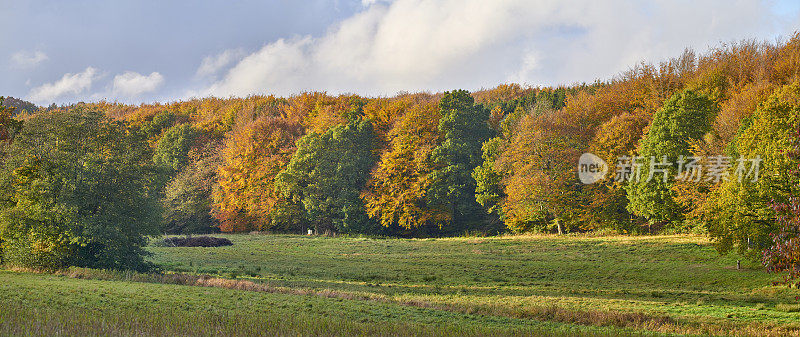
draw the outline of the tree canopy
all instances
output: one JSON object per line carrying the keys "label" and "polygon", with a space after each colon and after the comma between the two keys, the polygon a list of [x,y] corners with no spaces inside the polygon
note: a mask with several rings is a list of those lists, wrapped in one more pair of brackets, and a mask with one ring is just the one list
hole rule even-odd
{"label": "tree canopy", "polygon": [[287,166],[276,178],[276,190],[285,198],[302,205],[307,219],[317,232],[324,231],[333,231],[357,233],[367,232],[374,227],[365,210],[360,194],[366,183],[371,168],[376,160],[373,147],[374,139],[372,124],[369,120],[355,119],[345,125],[337,125],[321,134],[311,133],[298,140],[296,152]]}
{"label": "tree canopy", "polygon": [[718,109],[715,103],[702,95],[688,90],[672,96],[656,113],[647,133],[639,144],[638,158],[630,157],[632,171],[627,188],[629,202],[628,209],[633,213],[655,222],[673,222],[683,220],[684,209],[675,199],[675,193],[672,188],[672,181],[676,175],[681,161],[691,163],[691,142],[701,139],[709,130],[712,118],[716,116]]}
{"label": "tree canopy", "polygon": [[0,237],[4,262],[35,268],[58,268],[69,265],[103,268],[122,268],[145,269],[144,254],[145,236],[158,234],[159,228],[155,182],[156,170],[149,159],[151,151],[143,137],[120,122],[111,120],[98,111],[77,108],[65,113],[41,114],[27,121],[8,149],[0,171]]}

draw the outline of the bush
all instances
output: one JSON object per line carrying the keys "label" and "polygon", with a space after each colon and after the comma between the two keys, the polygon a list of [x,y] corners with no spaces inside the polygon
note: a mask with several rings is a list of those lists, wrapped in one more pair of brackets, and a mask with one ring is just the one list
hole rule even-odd
{"label": "bush", "polygon": [[225,238],[220,238],[205,236],[198,236],[196,237],[170,237],[163,240],[166,244],[166,246],[177,247],[213,247],[230,246],[234,244],[231,241]]}

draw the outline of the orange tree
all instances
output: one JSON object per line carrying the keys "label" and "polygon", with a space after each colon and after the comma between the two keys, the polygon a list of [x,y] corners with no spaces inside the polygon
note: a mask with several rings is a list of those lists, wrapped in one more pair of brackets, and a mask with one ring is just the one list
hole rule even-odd
{"label": "orange tree", "polygon": [[303,135],[303,127],[286,118],[269,116],[270,117],[260,117],[251,122],[238,125],[226,136],[225,144],[221,152],[221,164],[217,174],[218,187],[213,194],[213,203],[214,215],[220,222],[221,230],[227,232],[238,232],[270,229],[274,224],[270,215],[281,197],[274,191],[275,176],[285,168],[295,150],[295,141]]}
{"label": "orange tree", "polygon": [[439,143],[438,123],[440,114],[437,105],[431,102],[426,102],[410,107],[402,118],[388,134],[389,144],[388,149],[382,154],[378,164],[373,172],[362,197],[365,202],[368,215],[379,222],[384,228],[408,230],[423,228],[430,226],[436,227],[449,217],[444,210],[428,207],[426,203],[426,192],[430,183],[428,175],[433,169],[430,157],[431,150]]}

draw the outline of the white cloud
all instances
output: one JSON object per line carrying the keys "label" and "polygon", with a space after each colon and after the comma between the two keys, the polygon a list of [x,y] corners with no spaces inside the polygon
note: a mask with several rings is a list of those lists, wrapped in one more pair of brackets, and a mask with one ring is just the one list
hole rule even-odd
{"label": "white cloud", "polygon": [[18,51],[11,56],[11,61],[14,66],[21,68],[26,68],[35,66],[44,61],[49,59],[45,53],[41,51],[30,52],[22,51]]}
{"label": "white cloud", "polygon": [[229,49],[217,55],[205,57],[202,61],[200,66],[196,72],[196,76],[201,77],[207,77],[215,75],[225,67],[241,59],[241,58],[247,54],[241,49]]}
{"label": "white cloud", "polygon": [[390,2],[390,0],[362,0],[362,6],[367,7],[380,2]]}
{"label": "white cloud", "polygon": [[758,0],[738,0],[732,5],[726,0],[702,2],[664,0],[651,2],[631,2],[626,0],[592,1],[460,0],[399,0],[388,3],[370,0],[363,0],[364,10],[331,27],[323,35],[280,39],[243,58],[219,80],[192,95],[246,95],[254,93],[290,94],[305,90],[326,90],[332,92],[357,92],[365,94],[392,94],[400,90],[439,90],[455,88],[475,89],[509,81],[553,85],[609,78],[642,60],[655,62],[678,55],[687,46],[703,51],[721,42],[754,37],[771,39],[778,33],[788,34],[798,22],[778,22],[766,4]]}
{"label": "white cloud", "polygon": [[159,72],[153,72],[147,76],[134,72],[129,71],[115,76],[113,80],[113,87],[112,91],[115,97],[130,98],[135,97],[145,93],[153,92],[164,83],[164,78]]}
{"label": "white cloud", "polygon": [[98,74],[96,69],[92,67],[87,67],[83,72],[74,74],[70,73],[64,74],[60,80],[52,83],[47,83],[38,87],[33,88],[28,95],[28,99],[40,104],[45,105],[53,102],[55,99],[68,94],[76,95],[85,91],[91,88],[92,82],[98,78]]}

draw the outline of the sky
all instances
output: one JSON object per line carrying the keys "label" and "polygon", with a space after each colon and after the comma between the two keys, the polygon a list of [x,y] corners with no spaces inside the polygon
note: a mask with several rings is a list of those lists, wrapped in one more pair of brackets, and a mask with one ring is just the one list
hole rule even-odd
{"label": "sky", "polygon": [[18,97],[43,105],[105,100],[132,103],[163,102],[210,96],[222,97],[267,94],[286,96],[306,91],[326,91],[333,94],[354,93],[371,96],[392,96],[399,92],[435,91],[489,88],[512,82],[535,86],[565,85],[609,79],[641,62],[655,63],[679,55],[686,47],[701,53],[719,45],[745,39],[787,41],[800,26],[800,2],[793,0],[632,1],[626,0],[580,1],[544,0],[272,0],[183,1],[173,0],[72,0],[68,1],[0,0],[0,95]]}

